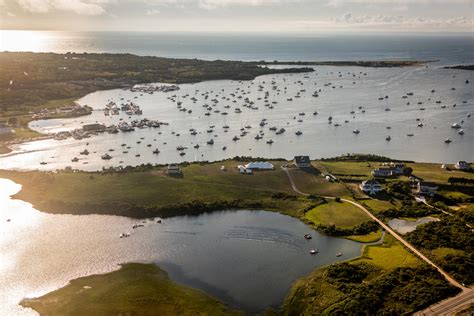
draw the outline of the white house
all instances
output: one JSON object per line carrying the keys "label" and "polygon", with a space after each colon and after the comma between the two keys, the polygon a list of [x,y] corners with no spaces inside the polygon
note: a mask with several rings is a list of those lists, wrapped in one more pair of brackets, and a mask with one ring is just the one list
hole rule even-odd
{"label": "white house", "polygon": [[389,177],[393,175],[393,170],[390,168],[378,168],[372,171],[372,175],[376,177]]}
{"label": "white house", "polygon": [[468,162],[464,161],[459,161],[455,164],[455,168],[461,170],[469,170],[470,168],[470,166]]}
{"label": "white house", "polygon": [[375,194],[381,191],[382,191],[382,186],[377,181],[373,179],[363,181],[360,185],[360,189],[364,192],[371,194]]}
{"label": "white house", "polygon": [[435,183],[426,182],[422,181],[418,181],[417,185],[416,192],[421,195],[426,195],[433,196],[436,192],[438,188]]}
{"label": "white house", "polygon": [[240,165],[236,168],[238,168],[240,173],[243,174],[251,174],[253,173],[252,169],[247,169],[246,166],[242,165]]}

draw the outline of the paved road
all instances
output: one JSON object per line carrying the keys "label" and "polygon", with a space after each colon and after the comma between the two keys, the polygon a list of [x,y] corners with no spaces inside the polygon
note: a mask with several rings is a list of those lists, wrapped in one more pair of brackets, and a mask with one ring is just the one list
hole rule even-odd
{"label": "paved road", "polygon": [[[442,311],[446,309],[446,311],[452,311],[455,307],[459,307],[459,304],[466,304],[469,302],[469,298],[474,299],[474,291],[465,287],[458,282],[414,247],[386,224],[380,220],[362,205],[353,201],[341,198],[342,201],[349,203],[357,207],[363,211],[372,219],[378,223],[381,227],[387,231],[406,247],[409,249],[424,261],[438,270],[446,279],[451,284],[463,290],[458,296],[446,300],[436,305],[441,312],[440,314],[434,313],[428,315],[442,315]],[[291,175],[289,169],[282,167],[282,169],[286,172],[292,188],[296,193],[307,196],[308,194],[301,191],[297,188]],[[325,197],[327,199],[336,199],[333,197]]]}
{"label": "paved road", "polygon": [[463,306],[467,306],[473,304],[474,304],[474,290],[467,289],[458,295],[454,297],[447,299],[429,307],[426,309],[415,314],[421,316],[443,315],[447,315],[452,313],[453,311],[458,310]]}

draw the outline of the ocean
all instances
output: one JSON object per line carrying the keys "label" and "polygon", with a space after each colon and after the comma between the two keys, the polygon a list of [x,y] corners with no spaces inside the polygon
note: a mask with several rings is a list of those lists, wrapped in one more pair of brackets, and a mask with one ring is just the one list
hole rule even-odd
{"label": "ocean", "polygon": [[24,51],[64,53],[69,52],[108,53],[127,53],[176,58],[195,58],[209,60],[221,59],[228,60],[277,60],[281,61],[386,60],[402,59],[417,60],[439,60],[438,64],[474,63],[474,34],[421,34],[335,35],[220,34],[190,33],[124,32],[64,32],[42,31],[0,31],[0,51]]}

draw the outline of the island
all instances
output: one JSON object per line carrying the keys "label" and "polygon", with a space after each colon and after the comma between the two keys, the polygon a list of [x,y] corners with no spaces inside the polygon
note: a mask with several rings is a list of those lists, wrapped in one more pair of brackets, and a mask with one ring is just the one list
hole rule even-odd
{"label": "island", "polygon": [[[368,243],[383,239],[378,243],[367,245],[361,256],[352,260],[318,268],[309,275],[296,281],[280,309],[264,311],[265,313],[286,315],[305,314],[337,314],[349,312],[410,314],[428,307],[432,304],[461,292],[471,294],[467,287],[474,283],[473,265],[474,239],[471,228],[474,223],[474,211],[472,207],[474,174],[469,169],[461,170],[452,165],[445,166],[429,163],[402,162],[374,155],[353,154],[329,159],[311,161],[310,166],[296,167],[290,160],[267,160],[275,166],[273,170],[255,171],[252,176],[240,174],[237,165],[254,160],[248,156],[215,162],[185,163],[179,166],[180,174],[167,174],[167,166],[142,165],[137,167],[112,168],[97,172],[66,170],[54,172],[0,170],[0,177],[10,179],[22,185],[23,189],[14,197],[31,203],[39,210],[52,213],[91,214],[110,214],[138,218],[162,218],[228,209],[261,209],[280,212],[299,219],[322,233]],[[126,306],[113,305],[107,293],[114,292],[117,297],[131,292],[128,286],[112,289],[116,282],[127,280],[128,270],[133,268],[139,276],[144,272],[147,276],[139,279],[134,288],[139,290],[144,283],[152,287],[163,286],[154,275],[163,273],[154,265],[126,265],[116,272],[72,281],[70,285],[39,298],[25,300],[22,304],[41,312],[55,311],[68,313],[72,311],[87,312],[87,308],[109,312],[140,312],[147,308],[172,308],[173,300],[161,304],[157,297],[145,291],[132,291],[133,300],[129,300]],[[402,235],[387,225],[392,217],[412,220],[430,215],[438,219]],[[235,313],[216,301],[198,296],[199,301],[205,300],[205,310],[226,313]],[[366,192],[366,179],[379,183],[381,189],[376,192]],[[374,170],[392,168],[393,174],[386,176],[374,176]],[[432,183],[437,190],[424,194],[420,183]],[[77,289],[94,284],[91,289],[83,289],[93,294],[94,300]],[[194,298],[187,302],[195,307]],[[64,304],[56,304],[58,297]]]}

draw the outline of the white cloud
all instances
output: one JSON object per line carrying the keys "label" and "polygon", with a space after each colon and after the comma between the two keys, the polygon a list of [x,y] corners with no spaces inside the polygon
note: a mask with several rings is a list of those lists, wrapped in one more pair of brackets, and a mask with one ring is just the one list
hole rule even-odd
{"label": "white cloud", "polygon": [[145,4],[156,5],[177,5],[181,6],[188,5],[196,5],[202,8],[209,9],[213,9],[232,6],[266,6],[299,2],[302,0],[144,0]]}
{"label": "white cloud", "polygon": [[386,4],[397,5],[418,4],[429,4],[427,5],[434,4],[472,4],[474,0],[328,0],[326,5],[332,7],[340,7],[346,4]]}
{"label": "white cloud", "polygon": [[351,24],[376,25],[399,25],[428,26],[432,25],[436,26],[447,25],[459,26],[474,25],[474,19],[463,16],[446,19],[432,19],[420,17],[409,17],[401,15],[354,15],[350,13],[345,13],[341,17],[334,19],[334,23]]}
{"label": "white cloud", "polygon": [[99,15],[105,13],[105,10],[102,5],[110,1],[104,0],[18,0],[18,4],[25,10],[30,12],[39,13],[44,13],[49,12],[54,10],[67,11],[74,12],[81,15]]}
{"label": "white cloud", "polygon": [[146,15],[156,15],[160,14],[160,10],[156,9],[150,9],[146,11]]}

